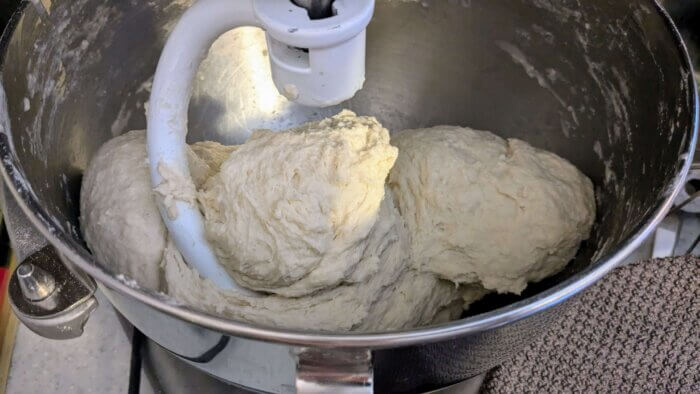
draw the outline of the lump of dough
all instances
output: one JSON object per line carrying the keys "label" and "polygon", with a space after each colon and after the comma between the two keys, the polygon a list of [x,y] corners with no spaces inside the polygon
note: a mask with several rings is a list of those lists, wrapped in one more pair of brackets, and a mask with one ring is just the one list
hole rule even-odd
{"label": "lump of dough", "polygon": [[399,157],[389,176],[389,183],[396,196],[396,202],[412,237],[411,245],[414,262],[421,271],[433,273],[459,284],[479,283],[487,290],[520,293],[529,282],[540,280],[561,270],[574,256],[581,241],[588,238],[595,215],[594,193],[591,181],[566,160],[516,139],[505,140],[491,133],[453,126],[439,126],[427,129],[407,130],[395,135],[391,142],[399,148]]}
{"label": "lump of dough", "polygon": [[252,289],[296,298],[344,282],[362,281],[374,272],[370,267],[358,267],[368,243],[368,236],[377,220],[380,204],[385,195],[385,180],[397,156],[397,149],[389,144],[389,133],[372,117],[357,116],[348,110],[337,115],[284,132],[256,131],[245,144],[238,146],[223,163],[219,173],[207,181],[198,196],[205,218],[206,235],[220,261],[240,284]]}
{"label": "lump of dough", "polygon": [[[166,243],[167,232],[153,198],[147,155],[145,130],[134,130],[111,139],[102,146],[91,160],[82,180],[80,207],[81,213],[80,217],[81,229],[86,243],[98,260],[112,266],[115,272],[126,275],[135,280],[140,286],[153,290],[159,290],[161,272],[160,265]],[[234,148],[208,141],[195,143],[188,151],[188,159],[195,183],[201,183],[219,170],[220,165]]]}
{"label": "lump of dough", "polygon": [[[455,319],[461,311],[460,293],[452,283],[438,279],[432,274],[419,272],[408,267],[408,236],[391,197],[391,192],[387,190],[365,240],[355,269],[343,284],[326,288],[306,296],[291,298],[274,295],[247,297],[235,292],[221,290],[208,280],[203,279],[196,270],[188,266],[168,236],[159,214],[151,188],[146,149],[146,131],[133,131],[110,140],[99,150],[86,171],[81,195],[82,231],[89,246],[99,261],[153,290],[163,290],[179,301],[202,310],[247,322],[289,328],[328,331],[375,331],[415,327]],[[187,156],[195,184],[199,184],[217,171],[221,164],[236,147],[227,147],[211,142],[195,143]]]}
{"label": "lump of dough", "polygon": [[162,178],[161,183],[154,188],[156,198],[166,210],[168,216],[172,219],[176,218],[178,214],[177,201],[183,201],[193,205],[197,205],[197,190],[211,177],[219,172],[222,162],[235,150],[237,146],[225,146],[213,141],[201,141],[187,147],[186,152],[191,177],[187,177],[171,167],[159,162],[157,169]]}
{"label": "lump of dough", "polygon": [[201,141],[189,146],[187,151],[188,163],[193,182],[196,188],[200,188],[212,176],[219,172],[221,165],[236,148],[238,146],[232,145],[223,145],[217,142],[211,141]]}
{"label": "lump of dough", "polygon": [[289,298],[277,295],[268,295],[261,297],[248,297],[236,292],[222,290],[209,281],[201,278],[196,271],[185,263],[173,243],[169,242],[164,257],[164,264],[169,294],[179,300],[209,312],[249,322],[287,328],[326,331],[376,331],[409,328],[455,319],[462,310],[460,294],[452,283],[438,279],[432,274],[419,272],[409,268],[407,248],[408,236],[391,198],[385,198],[381,204],[376,223],[368,235],[361,265],[369,264],[375,267],[375,273],[364,280],[353,283],[343,284],[300,297]]}
{"label": "lump of dough", "polygon": [[98,260],[111,266],[115,273],[127,275],[137,281],[139,285],[157,291],[160,285],[160,264],[165,246],[167,233],[159,212],[154,203],[148,167],[146,148],[145,130],[135,130],[116,137],[103,144],[91,161],[83,176],[80,203],[80,217],[81,229],[86,243]]}

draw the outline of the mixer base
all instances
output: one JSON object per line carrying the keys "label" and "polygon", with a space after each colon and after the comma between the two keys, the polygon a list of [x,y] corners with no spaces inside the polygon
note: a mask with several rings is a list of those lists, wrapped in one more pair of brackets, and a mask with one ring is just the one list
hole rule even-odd
{"label": "mixer base", "polygon": [[207,374],[189,365],[149,339],[145,338],[141,344],[141,349],[140,353],[142,370],[140,374],[145,380],[140,382],[141,390],[136,392],[146,393],[150,391],[146,387],[151,386],[153,393],[181,394],[198,392],[216,394],[222,393],[243,394],[255,392],[226,383]]}
{"label": "mixer base", "polygon": [[[136,362],[141,368],[134,371],[140,375],[138,379],[131,378],[130,385],[136,385],[140,388],[130,387],[130,392],[145,394],[151,393],[183,394],[196,392],[216,394],[242,394],[255,393],[255,391],[224,382],[210,375],[191,366],[140,333],[135,333],[133,343],[139,347],[139,351],[134,351],[131,357],[139,357],[139,360],[132,360],[132,368]],[[428,392],[432,394],[465,394],[478,393],[486,374],[482,374],[475,377],[441,389]],[[122,317],[121,321],[126,329],[132,330]]]}

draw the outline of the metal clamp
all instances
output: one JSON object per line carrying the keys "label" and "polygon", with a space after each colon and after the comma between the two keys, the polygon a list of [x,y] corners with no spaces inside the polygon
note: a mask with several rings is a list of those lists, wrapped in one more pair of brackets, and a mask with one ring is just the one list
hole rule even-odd
{"label": "metal clamp", "polygon": [[305,348],[299,352],[298,357],[296,380],[296,392],[305,394],[326,393],[364,394],[373,392],[373,374],[370,351],[366,350]]}
{"label": "metal clamp", "polygon": [[11,307],[21,322],[37,334],[47,338],[56,339],[68,339],[80,336],[83,332],[83,328],[90,314],[98,305],[93,293],[95,289],[86,286],[67,269],[52,246],[48,245],[26,258],[17,268],[10,279],[8,291]]}
{"label": "metal clamp", "polygon": [[63,263],[59,254],[33,226],[12,197],[6,185],[1,185],[0,190],[0,197],[7,227],[17,260],[21,262],[10,278],[8,292],[10,304],[14,312],[22,323],[40,336],[53,339],[68,339],[80,336],[89,315],[98,305],[94,295],[96,287],[95,282],[81,271],[75,270]]}

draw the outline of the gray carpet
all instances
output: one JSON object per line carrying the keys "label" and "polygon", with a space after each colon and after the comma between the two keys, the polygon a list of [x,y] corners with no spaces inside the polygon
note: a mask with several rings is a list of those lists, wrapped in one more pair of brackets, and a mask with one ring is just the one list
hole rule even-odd
{"label": "gray carpet", "polygon": [[484,393],[567,392],[581,392],[700,393],[700,257],[687,256],[677,258],[646,261],[619,268],[609,274],[585,293],[569,310],[567,314],[538,341],[509,361],[489,373],[482,387]]}

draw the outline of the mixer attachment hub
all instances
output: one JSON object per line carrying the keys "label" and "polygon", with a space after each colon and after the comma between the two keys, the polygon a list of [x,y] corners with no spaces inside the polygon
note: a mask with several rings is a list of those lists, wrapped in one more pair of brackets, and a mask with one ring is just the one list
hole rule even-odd
{"label": "mixer attachment hub", "polygon": [[305,8],[308,12],[309,18],[313,20],[318,19],[322,19],[326,18],[331,17],[335,14],[332,6],[334,0],[291,0],[295,5]]}

